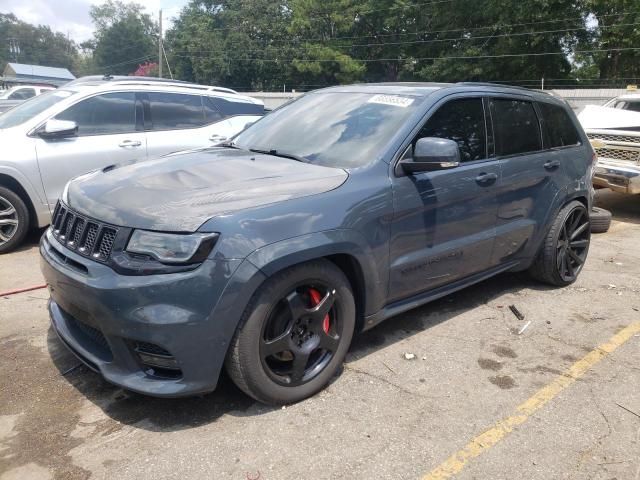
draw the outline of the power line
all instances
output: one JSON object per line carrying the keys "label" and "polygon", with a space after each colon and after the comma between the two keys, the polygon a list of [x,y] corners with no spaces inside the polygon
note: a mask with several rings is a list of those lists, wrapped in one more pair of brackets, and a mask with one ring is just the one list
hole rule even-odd
{"label": "power line", "polygon": [[[339,45],[333,45],[332,48],[344,48],[346,49],[364,47],[380,47],[421,44],[428,44],[448,42],[483,40],[495,38],[538,35],[555,33],[572,32],[580,30],[587,30],[587,27],[578,27],[569,29],[546,30],[529,32],[523,32],[496,34],[481,36],[460,37],[443,39],[415,40],[396,42],[390,42],[363,44]],[[639,26],[640,22],[613,24],[602,28],[614,28],[624,26]],[[188,50],[178,51],[174,53],[186,53],[190,54],[199,53],[213,53],[216,51],[208,50]],[[271,45],[267,45],[262,48],[248,49],[243,50],[243,52],[262,52],[266,49],[271,48],[278,48]],[[224,45],[227,46],[233,46],[233,41]]]}
{"label": "power line", "polygon": [[[391,62],[413,62],[431,60],[466,60],[487,59],[506,58],[529,57],[552,56],[573,54],[594,53],[602,53],[628,51],[639,51],[640,47],[626,47],[622,48],[597,49],[587,50],[575,50],[571,52],[545,52],[525,53],[482,55],[471,55],[419,57],[391,58],[364,59],[360,58],[350,58],[351,60],[364,63]],[[210,60],[237,61],[287,62],[318,63],[333,63],[339,61],[335,59],[305,59],[289,58],[275,59],[253,58],[229,57],[199,57],[195,55],[178,55],[177,53],[176,57],[185,58],[206,58]]]}
{"label": "power line", "polygon": [[[583,26],[586,19],[583,17],[579,18],[571,17],[564,17],[562,18],[507,24],[494,24],[486,26],[453,29],[413,32],[378,33],[367,35],[343,36],[337,36],[329,38],[323,37],[301,37],[297,40],[304,41],[325,41],[372,38],[403,36],[413,35],[416,36],[428,34],[435,34],[461,32],[468,32],[491,29],[498,29],[536,25],[551,23],[568,22],[580,22]],[[602,19],[612,17],[619,17],[631,15],[637,15],[637,12],[626,12],[599,15],[596,19]],[[220,27],[208,29],[207,32],[224,31],[239,31],[239,25],[231,27]],[[290,39],[280,41],[289,43]]]}

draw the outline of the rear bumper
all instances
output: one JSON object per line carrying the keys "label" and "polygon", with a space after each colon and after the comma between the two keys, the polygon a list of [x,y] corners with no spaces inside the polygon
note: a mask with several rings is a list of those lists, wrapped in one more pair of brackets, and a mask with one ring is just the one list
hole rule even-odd
{"label": "rear bumper", "polygon": [[[53,328],[62,341],[80,360],[112,383],[132,391],[159,397],[177,397],[194,395],[214,390],[230,343],[243,310],[252,293],[247,290],[257,287],[263,277],[256,267],[243,260],[208,260],[196,270],[184,273],[135,277],[119,275],[108,267],[79,256],[63,247],[47,232],[40,243],[41,267],[50,290],[49,312]],[[171,370],[149,368],[140,355],[141,344],[145,348],[156,347],[173,358],[176,367]]]}
{"label": "rear bumper", "polygon": [[611,189],[617,192],[631,194],[640,194],[640,166],[627,165],[605,158],[599,158],[595,168],[595,172],[593,180],[594,185]]}

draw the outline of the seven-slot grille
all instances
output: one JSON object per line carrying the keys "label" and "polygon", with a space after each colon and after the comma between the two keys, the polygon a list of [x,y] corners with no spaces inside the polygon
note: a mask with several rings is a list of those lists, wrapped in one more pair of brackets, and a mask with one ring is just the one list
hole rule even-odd
{"label": "seven-slot grille", "polygon": [[53,215],[52,231],[54,236],[57,240],[68,248],[84,256],[101,262],[105,262],[109,260],[118,230],[114,227],[79,215],[58,202]]}

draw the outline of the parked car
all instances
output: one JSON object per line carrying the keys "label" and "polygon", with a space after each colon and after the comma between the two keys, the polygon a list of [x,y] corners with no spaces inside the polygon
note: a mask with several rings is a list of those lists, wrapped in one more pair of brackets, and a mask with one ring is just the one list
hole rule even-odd
{"label": "parked car", "polygon": [[354,333],[372,328],[383,320],[503,272],[529,270],[536,279],[561,288],[574,282],[584,266],[590,243],[591,175],[595,154],[568,104],[540,92],[486,84],[382,84],[335,87],[310,93],[262,118],[226,145],[98,171],[73,180],[64,191],[52,225],[41,240],[42,270],[52,293],[49,308],[53,327],[63,342],[81,361],[116,385],[149,395],[171,397],[199,394],[215,389],[223,365],[242,391],[262,402],[277,404],[296,402],[320,391],[340,368]]}
{"label": "parked car", "polygon": [[0,113],[4,112],[25,101],[26,100],[46,92],[54,89],[54,87],[34,86],[26,85],[13,87],[5,91],[0,92]]}
{"label": "parked car", "polygon": [[261,102],[227,89],[153,79],[125,77],[88,77],[71,82],[62,88],[36,97],[0,116],[0,142],[4,147],[0,157],[0,253],[8,252],[19,245],[30,227],[44,227],[50,223],[52,212],[65,184],[73,177],[112,165],[155,157],[181,150],[210,146],[221,142],[241,131],[246,125],[260,118],[264,110]]}
{"label": "parked car", "polygon": [[595,170],[594,181],[594,186],[609,188],[620,193],[635,194],[640,193],[640,94],[630,94],[613,99],[602,107],[598,106],[587,106],[579,115],[579,119],[594,147],[598,156],[598,162]]}

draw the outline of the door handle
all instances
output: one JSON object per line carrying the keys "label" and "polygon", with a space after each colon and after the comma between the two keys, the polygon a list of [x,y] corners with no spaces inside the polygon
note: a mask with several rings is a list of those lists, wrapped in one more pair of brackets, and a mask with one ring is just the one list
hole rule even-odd
{"label": "door handle", "polygon": [[227,138],[226,136],[214,134],[214,135],[211,136],[209,140],[212,142],[214,142],[219,143],[227,140]]}
{"label": "door handle", "polygon": [[476,183],[481,184],[479,185],[487,186],[492,184],[495,183],[498,178],[498,175],[494,173],[482,173],[476,177]]}
{"label": "door handle", "polygon": [[544,165],[544,167],[545,169],[550,171],[558,169],[560,166],[560,162],[556,160],[552,160],[554,161],[547,161]]}
{"label": "door handle", "polygon": [[123,140],[119,145],[119,147],[123,148],[127,148],[138,147],[142,145],[142,142],[138,140]]}

